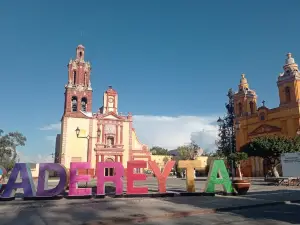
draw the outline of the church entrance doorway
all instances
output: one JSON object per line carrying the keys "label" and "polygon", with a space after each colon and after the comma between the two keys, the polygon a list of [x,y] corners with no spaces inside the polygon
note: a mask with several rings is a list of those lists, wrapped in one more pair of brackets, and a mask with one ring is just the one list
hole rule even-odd
{"label": "church entrance doorway", "polygon": [[[105,168],[105,176],[113,176],[114,174],[114,168]],[[114,162],[114,160],[110,158],[108,158],[104,161],[109,162]]]}

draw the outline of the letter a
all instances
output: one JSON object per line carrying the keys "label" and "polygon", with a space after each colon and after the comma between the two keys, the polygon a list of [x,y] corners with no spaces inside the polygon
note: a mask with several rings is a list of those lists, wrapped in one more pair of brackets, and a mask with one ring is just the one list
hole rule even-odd
{"label": "letter a", "polygon": [[[214,160],[210,166],[210,168],[206,184],[205,188],[205,192],[210,193],[214,193],[215,191],[215,185],[217,184],[221,184],[223,187],[224,192],[228,193],[232,193],[233,191],[232,184],[228,173],[223,160]],[[218,174],[220,178],[216,178]]]}
{"label": "letter a", "polygon": [[[3,198],[7,198],[14,197],[16,188],[17,189],[23,189],[24,193],[24,197],[32,197],[36,196],[36,193],[34,184],[29,166],[29,164],[25,163],[16,163],[12,171],[8,181],[5,189],[2,195]],[[21,184],[16,182],[16,181],[18,177],[19,173],[22,180]]]}

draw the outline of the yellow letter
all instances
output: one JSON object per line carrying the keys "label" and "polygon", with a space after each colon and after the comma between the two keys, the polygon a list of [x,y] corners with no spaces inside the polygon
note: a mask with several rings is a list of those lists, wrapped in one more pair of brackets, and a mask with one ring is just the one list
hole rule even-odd
{"label": "yellow letter", "polygon": [[199,168],[200,170],[201,166],[201,161],[199,160],[179,160],[178,165],[179,168],[186,168],[186,180],[187,192],[195,192],[195,181],[194,179],[195,173],[194,169]]}

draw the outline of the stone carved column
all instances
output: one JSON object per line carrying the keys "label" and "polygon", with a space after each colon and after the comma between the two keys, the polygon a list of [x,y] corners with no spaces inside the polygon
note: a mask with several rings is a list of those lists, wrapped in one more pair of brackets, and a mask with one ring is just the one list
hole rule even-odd
{"label": "stone carved column", "polygon": [[123,127],[121,124],[120,129],[120,144],[123,144]]}
{"label": "stone carved column", "polygon": [[105,138],[104,127],[105,127],[103,123],[102,125],[102,144],[106,143],[105,142]]}
{"label": "stone carved column", "polygon": [[99,155],[97,153],[96,158],[96,168],[95,175],[97,172],[98,165],[99,159]]}
{"label": "stone carved column", "polygon": [[116,125],[116,139],[115,144],[119,144],[119,128],[118,130],[119,126],[120,125]]}

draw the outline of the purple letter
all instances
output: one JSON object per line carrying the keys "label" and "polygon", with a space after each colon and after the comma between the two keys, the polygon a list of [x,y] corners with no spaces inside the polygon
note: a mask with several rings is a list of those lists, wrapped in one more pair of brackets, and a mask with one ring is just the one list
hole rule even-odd
{"label": "purple letter", "polygon": [[[97,191],[97,195],[104,195],[105,193],[105,182],[113,182],[115,185],[116,189],[116,193],[117,195],[121,195],[123,192],[123,183],[122,178],[124,174],[124,169],[123,165],[119,162],[98,162],[97,165]],[[115,172],[114,176],[104,176],[105,170],[105,168],[114,168],[114,172]]]}
{"label": "purple letter", "polygon": [[88,162],[71,162],[70,165],[70,177],[69,192],[69,196],[78,196],[91,195],[92,193],[92,189],[90,188],[78,188],[78,182],[89,182],[91,179],[90,175],[77,175],[77,170],[80,169],[86,169],[86,170],[90,169],[90,163]]}
{"label": "purple letter", "polygon": [[[36,195],[35,190],[34,183],[32,177],[32,175],[30,169],[29,164],[25,163],[16,163],[12,171],[8,181],[5,189],[2,195],[3,199],[4,198],[14,197],[16,189],[20,189],[19,188],[23,189],[24,193],[24,197],[33,197]],[[16,183],[18,176],[20,171],[20,177],[23,181],[20,183]]]}
{"label": "purple letter", "polygon": [[[40,163],[39,166],[39,173],[37,189],[37,196],[55,196],[61,194],[64,190],[67,184],[67,176],[66,169],[63,165],[55,163]],[[60,179],[58,185],[54,188],[47,190],[44,189],[48,189],[48,185],[49,171],[54,171],[58,173]]]}

